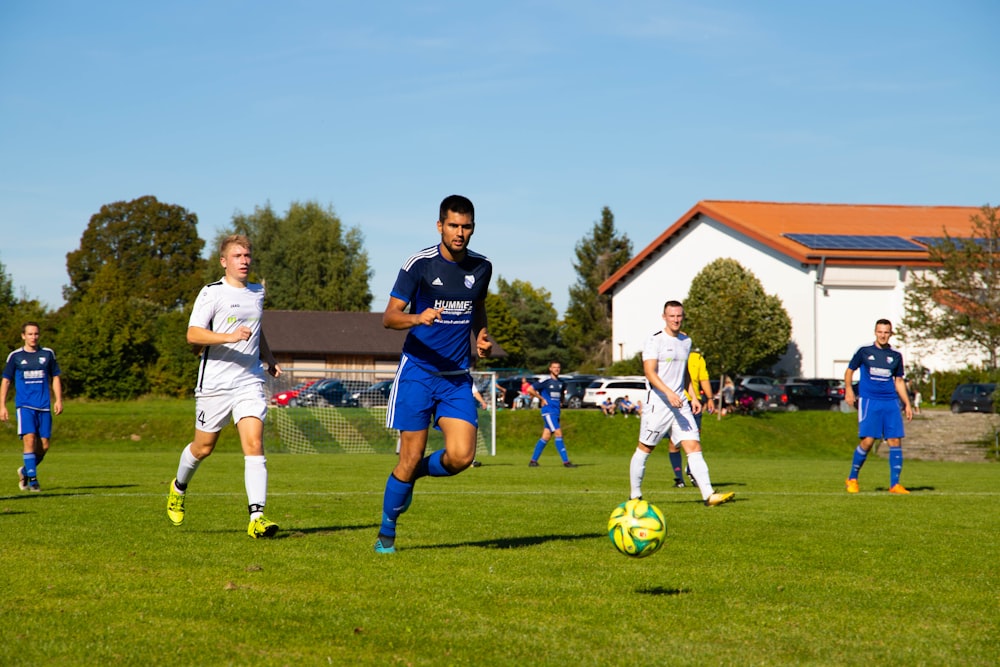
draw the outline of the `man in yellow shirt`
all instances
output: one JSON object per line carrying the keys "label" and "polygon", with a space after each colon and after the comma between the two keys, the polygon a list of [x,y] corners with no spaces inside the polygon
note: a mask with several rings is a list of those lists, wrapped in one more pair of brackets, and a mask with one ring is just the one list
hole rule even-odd
{"label": "man in yellow shirt", "polygon": [[[694,416],[699,432],[701,431],[702,418],[703,412],[713,413],[715,408],[713,394],[705,360],[698,348],[693,348],[688,358],[688,373],[692,382],[700,388],[702,394],[699,398],[704,408]],[[680,449],[671,442],[668,451],[675,478],[675,488],[682,488],[686,486],[682,475],[683,462]],[[694,478],[688,470],[687,475],[692,486],[698,487]],[[688,396],[689,400],[693,397]]]}

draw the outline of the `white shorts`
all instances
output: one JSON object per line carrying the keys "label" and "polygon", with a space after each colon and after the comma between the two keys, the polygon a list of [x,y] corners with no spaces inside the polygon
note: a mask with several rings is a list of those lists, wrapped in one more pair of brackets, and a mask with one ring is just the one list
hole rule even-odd
{"label": "white shorts", "polygon": [[700,435],[689,403],[685,401],[680,408],[664,405],[661,401],[651,400],[644,408],[641,416],[639,442],[649,447],[655,447],[663,438],[669,434],[671,441],[676,445],[683,441],[700,441]]}
{"label": "white shorts", "polygon": [[254,417],[263,422],[267,413],[267,403],[262,383],[256,383],[218,394],[196,397],[196,429],[203,432],[214,433],[221,431],[228,421],[231,414],[234,425],[246,417]]}

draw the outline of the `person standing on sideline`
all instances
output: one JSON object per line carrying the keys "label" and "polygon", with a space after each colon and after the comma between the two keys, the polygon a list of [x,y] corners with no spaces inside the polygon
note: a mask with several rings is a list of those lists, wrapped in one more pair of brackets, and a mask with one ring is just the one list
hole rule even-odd
{"label": "person standing on sideline", "polygon": [[23,346],[14,350],[8,355],[0,383],[0,421],[8,422],[9,418],[7,407],[8,392],[13,381],[15,389],[15,410],[17,415],[18,433],[23,442],[23,465],[17,469],[20,490],[41,491],[37,476],[37,469],[48,452],[51,435],[53,414],[58,415],[62,413],[62,401],[61,372],[52,349],[39,347],[40,327],[36,322],[26,322],[22,327]]}
{"label": "person standing on sideline", "polygon": [[263,426],[268,404],[264,393],[265,371],[276,378],[282,373],[267,344],[262,328],[264,289],[262,285],[248,282],[252,251],[250,240],[244,235],[231,235],[222,240],[220,247],[220,262],[224,272],[223,278],[202,288],[195,302],[187,331],[187,343],[200,348],[200,365],[196,387],[196,419],[194,439],[182,450],[176,476],[168,491],[167,516],[177,527],[184,522],[186,490],[201,462],[213,452],[221,431],[231,416],[239,434],[245,462],[245,482],[249,514],[248,535],[252,538],[271,537],[279,531],[278,525],[264,517],[268,478],[263,443]]}
{"label": "person standing on sideline", "polygon": [[[688,358],[688,369],[690,380],[699,394],[698,398],[704,408],[693,415],[700,435],[702,428],[702,419],[704,412],[714,413],[714,397],[705,359],[698,348],[693,348]],[[668,451],[675,478],[674,487],[679,488],[685,487],[682,471],[683,460],[680,449],[670,441]],[[688,468],[686,472],[691,484],[697,488],[697,483]]]}
{"label": "person standing on sideline", "polygon": [[847,493],[859,493],[858,475],[876,439],[885,439],[889,447],[890,479],[889,493],[902,495],[909,494],[908,490],[899,483],[903,461],[901,440],[904,436],[903,416],[898,408],[901,401],[907,422],[911,420],[913,415],[904,378],[904,368],[901,354],[890,347],[889,340],[893,333],[891,322],[887,319],[878,319],[875,326],[875,343],[857,349],[845,372],[845,399],[849,406],[856,402],[852,383],[854,371],[860,369],[857,401],[859,444],[854,452],[851,471],[846,481]]}
{"label": "person standing on sideline", "polygon": [[557,361],[551,361],[548,368],[549,372],[548,378],[528,387],[528,395],[532,400],[537,399],[540,404],[540,410],[543,423],[542,435],[536,444],[528,467],[539,467],[538,460],[550,439],[555,435],[555,446],[565,468],[573,468],[578,467],[570,461],[563,439],[560,422],[562,396],[565,389],[564,383],[559,377],[561,370],[561,363]]}
{"label": "person standing on sideline", "polygon": [[[732,501],[734,493],[716,493],[711,483],[708,467],[704,460],[700,445],[700,435],[693,416],[702,409],[694,383],[689,380],[688,359],[692,344],[691,339],[681,331],[684,315],[683,304],[672,300],[665,303],[662,316],[666,326],[649,337],[645,343],[642,355],[644,371],[648,387],[647,402],[641,418],[638,444],[630,463],[631,499],[642,498],[642,485],[647,459],[661,439],[667,436],[686,453],[689,467],[706,506],[713,506]],[[690,391],[690,402],[685,394],[685,384]]]}
{"label": "person standing on sideline", "polygon": [[[400,458],[386,481],[380,529],[373,549],[378,553],[396,553],[397,518],[410,507],[415,482],[423,476],[446,477],[460,473],[474,462],[479,418],[472,390],[470,338],[474,336],[478,357],[487,358],[493,348],[488,336],[485,302],[492,274],[492,262],[467,248],[475,228],[473,203],[465,197],[451,194],[441,202],[436,226],[441,242],[412,255],[401,267],[382,318],[385,328],[408,331],[387,406],[386,426],[400,431]],[[424,456],[431,421],[444,435],[444,448]]]}

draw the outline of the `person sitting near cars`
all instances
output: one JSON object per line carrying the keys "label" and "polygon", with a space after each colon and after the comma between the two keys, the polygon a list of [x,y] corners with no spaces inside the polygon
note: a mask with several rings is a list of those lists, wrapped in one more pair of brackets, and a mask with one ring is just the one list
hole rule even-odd
{"label": "person sitting near cars", "polygon": [[637,400],[635,404],[634,412],[637,416],[641,416],[642,415],[643,405],[641,400]]}
{"label": "person sitting near cars", "polygon": [[635,411],[635,405],[631,401],[627,395],[619,401],[618,406],[619,411],[623,414],[626,419],[627,417]]}
{"label": "person sitting near cars", "polygon": [[605,401],[600,404],[600,408],[605,416],[613,417],[615,414],[615,404],[611,401],[610,397],[606,397]]}

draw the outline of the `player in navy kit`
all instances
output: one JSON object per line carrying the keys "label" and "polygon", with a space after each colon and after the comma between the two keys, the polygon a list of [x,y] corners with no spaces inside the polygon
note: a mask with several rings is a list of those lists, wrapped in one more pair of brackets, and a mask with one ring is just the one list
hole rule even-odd
{"label": "player in navy kit", "polygon": [[528,390],[529,396],[539,399],[543,424],[543,431],[541,437],[536,444],[532,457],[529,463],[529,467],[537,467],[539,458],[550,439],[555,435],[555,446],[563,462],[564,467],[573,468],[578,467],[569,461],[567,451],[563,441],[560,423],[561,409],[561,402],[565,384],[559,378],[561,367],[560,362],[552,361],[549,366],[550,376],[544,380],[534,383]]}
{"label": "player in navy kit", "polygon": [[860,442],[854,453],[850,475],[846,482],[847,493],[859,493],[858,475],[876,439],[885,439],[889,447],[890,479],[889,493],[901,495],[909,494],[908,490],[899,483],[903,460],[901,440],[904,436],[904,425],[899,406],[902,401],[906,420],[910,422],[913,413],[905,383],[902,355],[888,344],[893,333],[891,321],[879,318],[875,327],[875,342],[856,351],[845,372],[845,400],[850,404],[854,404],[855,398],[852,382],[854,370],[861,369],[857,401]]}
{"label": "player in navy kit", "polygon": [[52,415],[62,413],[62,391],[59,367],[53,350],[39,346],[40,328],[36,322],[28,322],[22,325],[22,339],[25,345],[9,353],[0,382],[0,420],[6,422],[10,418],[6,405],[10,384],[14,382],[18,433],[23,441],[23,466],[18,468],[19,486],[20,490],[41,491],[37,476],[37,466],[41,463],[49,448],[52,425]]}
{"label": "player in navy kit", "polygon": [[[475,227],[473,202],[460,195],[450,195],[441,202],[437,224],[440,242],[409,257],[399,272],[383,316],[384,327],[408,331],[388,403],[386,426],[400,431],[400,458],[387,480],[384,493],[382,519],[374,551],[381,553],[395,553],[396,520],[410,505],[415,481],[423,476],[442,477],[454,475],[468,468],[474,461],[478,423],[478,415],[472,389],[470,338],[474,337],[478,357],[489,357],[492,345],[488,338],[485,302],[493,269],[489,259],[467,248]],[[444,434],[444,448],[424,456],[431,423]]]}

